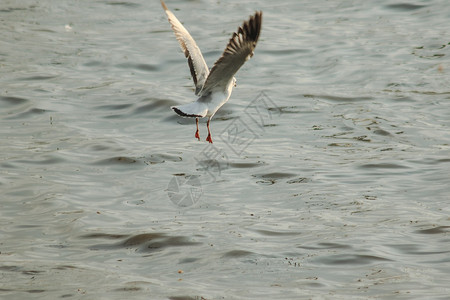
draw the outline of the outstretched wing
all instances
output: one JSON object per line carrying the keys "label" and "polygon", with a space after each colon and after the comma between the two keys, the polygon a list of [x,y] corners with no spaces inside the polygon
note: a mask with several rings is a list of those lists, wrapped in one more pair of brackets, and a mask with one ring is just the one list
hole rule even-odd
{"label": "outstretched wing", "polygon": [[257,12],[246,21],[242,26],[238,28],[238,31],[233,34],[222,55],[215,63],[211,70],[199,95],[206,95],[216,88],[221,88],[225,89],[227,85],[234,75],[245,62],[252,56],[258,40],[261,28],[262,18],[262,12]]}
{"label": "outstretched wing", "polygon": [[201,52],[195,41],[186,29],[175,16],[167,7],[163,1],[161,0],[161,4],[167,15],[169,21],[177,39],[188,61],[191,73],[196,89],[195,94],[198,96],[209,74],[209,70]]}

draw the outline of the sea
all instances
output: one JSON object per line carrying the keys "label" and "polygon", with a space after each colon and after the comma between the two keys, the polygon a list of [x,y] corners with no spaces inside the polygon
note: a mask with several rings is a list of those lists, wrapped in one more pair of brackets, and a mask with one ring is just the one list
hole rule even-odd
{"label": "sea", "polygon": [[447,0],[379,1],[334,0],[239,1],[193,0],[166,0],[166,4],[193,36],[210,68],[221,55],[233,32],[256,11],[263,11],[262,31],[254,54],[235,75],[237,82],[230,99],[211,120],[212,144],[206,142],[206,119],[199,119],[200,141],[195,138],[195,119],[178,117],[169,107],[197,100],[187,61],[158,0],[130,0],[57,1],[53,0],[0,0],[0,299],[158,299],[181,300],[249,299],[450,299],[450,6]]}

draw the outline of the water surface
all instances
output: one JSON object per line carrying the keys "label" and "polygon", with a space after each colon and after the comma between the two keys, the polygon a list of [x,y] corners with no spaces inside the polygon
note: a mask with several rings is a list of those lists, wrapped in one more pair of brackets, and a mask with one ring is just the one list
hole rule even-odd
{"label": "water surface", "polygon": [[200,123],[201,142],[194,139],[195,121],[176,116],[169,107],[195,100],[189,70],[158,1],[110,1],[58,2],[57,1],[1,1],[0,6],[0,140],[0,298],[17,299],[43,298],[142,299],[446,299],[448,295],[450,224],[449,214],[450,104],[448,20],[450,9],[446,1],[367,1],[363,3],[344,1],[249,1],[166,1],[168,5],[194,36],[210,66],[219,57],[232,33],[244,19],[258,9],[264,11],[263,30],[255,54],[237,74],[237,85],[230,100],[216,115],[211,123],[214,145],[206,143],[206,123]]}

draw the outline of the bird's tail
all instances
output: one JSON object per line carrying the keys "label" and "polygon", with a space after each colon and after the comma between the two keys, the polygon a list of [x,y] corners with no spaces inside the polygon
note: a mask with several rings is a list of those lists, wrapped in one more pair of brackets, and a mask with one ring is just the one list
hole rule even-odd
{"label": "bird's tail", "polygon": [[205,103],[197,102],[193,102],[188,104],[176,106],[172,106],[171,108],[179,115],[185,117],[205,117],[208,111],[207,106]]}

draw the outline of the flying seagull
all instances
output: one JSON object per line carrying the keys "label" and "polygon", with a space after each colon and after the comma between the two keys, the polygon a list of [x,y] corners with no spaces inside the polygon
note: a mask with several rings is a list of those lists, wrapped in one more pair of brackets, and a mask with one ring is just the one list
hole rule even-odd
{"label": "flying seagull", "polygon": [[179,115],[185,117],[195,117],[197,129],[195,135],[198,140],[200,140],[198,125],[198,118],[208,117],[207,125],[208,133],[206,141],[212,143],[210,128],[210,120],[221,106],[227,102],[236,83],[234,75],[245,62],[252,56],[258,40],[260,32],[262,20],[262,11],[257,12],[244,22],[232,36],[227,45],[222,55],[214,64],[210,71],[198,46],[187,30],[161,0],[161,4],[167,15],[169,21],[183,52],[188,60],[188,63],[195,86],[195,95],[199,97],[196,101],[188,104],[170,107]]}

